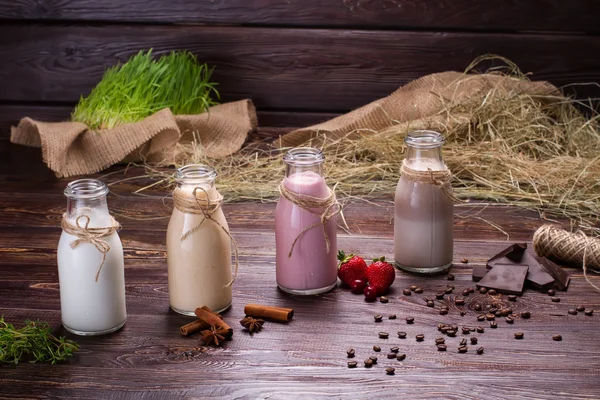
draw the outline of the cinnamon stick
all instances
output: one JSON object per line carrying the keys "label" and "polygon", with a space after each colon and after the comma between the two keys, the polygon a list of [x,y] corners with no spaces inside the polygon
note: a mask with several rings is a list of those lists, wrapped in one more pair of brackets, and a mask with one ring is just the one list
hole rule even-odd
{"label": "cinnamon stick", "polygon": [[254,304],[247,304],[244,309],[245,314],[254,317],[263,318],[283,322],[287,322],[292,319],[294,314],[294,310],[290,308],[277,307],[273,306]]}
{"label": "cinnamon stick", "polygon": [[[184,325],[180,327],[180,331],[182,335],[187,336],[192,334],[203,330],[210,329],[210,325],[204,321],[198,319],[194,321]],[[206,306],[200,307],[207,311],[212,313],[212,311]],[[223,317],[219,314],[215,314],[221,319]]]}
{"label": "cinnamon stick", "polygon": [[213,325],[226,331],[225,337],[231,337],[233,334],[233,329],[226,323],[217,315],[213,313],[208,309],[204,307],[198,308],[195,311],[196,316],[202,321],[207,324],[209,327]]}

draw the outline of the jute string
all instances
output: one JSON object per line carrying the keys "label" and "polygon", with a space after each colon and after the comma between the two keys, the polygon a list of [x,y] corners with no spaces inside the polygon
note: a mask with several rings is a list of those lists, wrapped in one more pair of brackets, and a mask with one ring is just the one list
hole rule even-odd
{"label": "jute string", "polygon": [[[89,243],[95,246],[98,251],[102,254],[102,260],[97,272],[94,282],[98,282],[99,276],[105,262],[107,253],[110,251],[110,246],[104,238],[109,236],[121,229],[121,225],[110,215],[111,226],[98,228],[89,228],[90,217],[84,214],[77,217],[74,225],[69,222],[66,213],[62,216],[61,226],[63,231],[79,238],[70,243],[70,247],[74,249],[82,243]],[[81,224],[82,219],[86,220],[84,225]]]}
{"label": "jute string", "polygon": [[[223,287],[228,287],[233,284],[237,276],[239,267],[238,252],[238,247],[236,241],[227,229],[212,216],[222,206],[223,198],[220,194],[216,199],[211,199],[207,191],[201,187],[195,187],[192,192],[191,196],[183,190],[176,188],[173,194],[174,206],[183,213],[201,215],[204,217],[197,225],[186,232],[181,236],[181,241],[186,240],[189,236],[198,231],[206,220],[210,220],[223,230],[230,240],[233,245],[235,258],[234,275],[228,284]],[[198,191],[204,192],[204,198],[198,198]]]}
{"label": "jute string", "polygon": [[587,275],[588,268],[595,273],[600,273],[600,239],[589,237],[582,232],[571,233],[565,230],[556,227],[552,225],[543,225],[534,233],[533,240],[534,251],[540,256],[547,257],[561,262],[573,264],[582,265],[584,277],[589,284],[600,292],[600,288],[591,282]]}
{"label": "jute string", "polygon": [[401,175],[412,182],[430,184],[438,187],[449,200],[455,203],[463,203],[463,201],[454,196],[451,185],[452,173],[448,170],[437,170],[435,171],[429,168],[425,171],[416,170],[408,167],[403,163],[401,167]]}
{"label": "jute string", "polygon": [[[330,251],[330,240],[327,231],[327,225],[329,221],[341,212],[341,205],[337,200],[334,192],[328,188],[329,195],[325,198],[319,198],[304,194],[297,193],[289,190],[282,181],[279,187],[279,191],[282,196],[292,203],[311,213],[320,217],[320,221],[305,228],[298,234],[292,244],[287,258],[291,258],[295,246],[300,237],[309,230],[322,225],[325,241],[327,253]],[[320,214],[314,210],[316,209],[323,210]]]}

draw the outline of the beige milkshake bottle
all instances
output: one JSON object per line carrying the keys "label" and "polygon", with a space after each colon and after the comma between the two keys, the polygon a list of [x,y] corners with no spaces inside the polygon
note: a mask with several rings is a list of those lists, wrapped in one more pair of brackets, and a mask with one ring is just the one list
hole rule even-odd
{"label": "beige milkshake bottle", "polygon": [[402,165],[400,178],[395,195],[394,243],[395,261],[397,267],[406,271],[426,274],[444,271],[451,266],[453,255],[453,201],[452,188],[450,183],[451,173],[443,162],[441,149],[444,141],[440,133],[432,131],[416,131],[408,134],[405,140],[407,147],[407,153]]}
{"label": "beige milkshake bottle", "polygon": [[227,222],[221,207],[223,199],[214,186],[216,173],[211,167],[199,164],[185,166],[177,170],[175,177],[177,185],[173,193],[174,209],[168,226],[167,235],[168,284],[170,305],[173,310],[182,314],[193,316],[196,308],[206,306],[215,312],[220,312],[228,308],[232,303],[231,246],[231,239]]}

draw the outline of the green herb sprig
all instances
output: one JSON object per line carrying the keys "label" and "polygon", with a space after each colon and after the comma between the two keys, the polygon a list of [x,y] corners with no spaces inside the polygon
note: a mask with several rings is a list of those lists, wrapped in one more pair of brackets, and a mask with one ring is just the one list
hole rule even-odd
{"label": "green herb sprig", "polygon": [[0,318],[0,363],[11,363],[18,364],[23,358],[29,358],[31,363],[42,362],[49,362],[53,364],[64,361],[80,348],[78,344],[71,340],[62,337],[58,338],[51,334],[51,330],[48,324],[43,322],[26,320],[24,327],[17,329],[11,324],[5,322],[3,315]]}
{"label": "green herb sprig", "polygon": [[136,122],[164,108],[170,108],[174,114],[197,114],[203,112],[216,103],[212,99],[212,95],[219,99],[219,94],[215,88],[216,83],[209,82],[213,69],[204,64],[199,64],[196,57],[188,51],[175,51],[156,60],[152,58],[152,49],[146,52],[141,51],[123,64],[118,64],[106,70],[102,79],[86,98],[81,97],[71,116],[72,121],[83,122],[92,129],[102,129],[111,128],[124,123]]}

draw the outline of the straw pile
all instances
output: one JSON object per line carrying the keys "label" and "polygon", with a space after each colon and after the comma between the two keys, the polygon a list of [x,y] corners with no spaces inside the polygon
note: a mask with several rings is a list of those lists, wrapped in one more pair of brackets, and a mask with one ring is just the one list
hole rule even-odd
{"label": "straw pile", "polygon": [[[382,197],[392,200],[399,177],[400,166],[405,150],[404,138],[408,132],[417,129],[432,129],[442,132],[447,140],[444,149],[445,162],[454,174],[453,186],[457,197],[509,204],[539,211],[544,218],[567,217],[574,225],[599,233],[598,220],[600,213],[600,116],[590,106],[562,96],[532,96],[492,89],[483,102],[468,104],[454,104],[450,98],[444,111],[419,126],[408,126],[390,121],[390,127],[377,132],[358,131],[335,141],[322,136],[306,144],[320,147],[327,158],[325,172],[329,184],[335,186],[339,198],[346,196],[365,198]],[[203,162],[214,166],[219,174],[218,187],[228,201],[251,199],[265,201],[279,198],[277,187],[284,174],[284,167],[280,157],[288,149],[251,145],[226,159],[208,159],[202,155],[199,145],[188,149],[184,162]],[[486,73],[508,74],[519,79],[529,79],[509,62],[508,69],[488,71]],[[587,116],[579,110],[583,107],[588,107]],[[473,72],[474,64],[466,72]]]}

